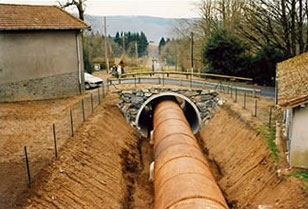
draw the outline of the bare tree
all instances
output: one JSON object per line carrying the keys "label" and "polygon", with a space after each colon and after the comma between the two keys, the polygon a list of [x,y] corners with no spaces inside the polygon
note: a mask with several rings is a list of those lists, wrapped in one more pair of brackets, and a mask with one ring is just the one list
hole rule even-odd
{"label": "bare tree", "polygon": [[75,6],[77,9],[79,14],[79,18],[84,21],[85,6],[85,2],[88,0],[68,0],[64,3],[63,3],[59,1],[58,0],[58,4],[59,4],[61,8],[66,8],[71,6]]}

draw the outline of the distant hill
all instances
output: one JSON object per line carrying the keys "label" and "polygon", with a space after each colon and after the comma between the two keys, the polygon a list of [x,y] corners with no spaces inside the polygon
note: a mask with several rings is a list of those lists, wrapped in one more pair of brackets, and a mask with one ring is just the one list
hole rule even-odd
{"label": "distant hill", "polygon": [[[170,32],[172,26],[178,19],[166,18],[157,17],[143,16],[107,16],[107,33],[112,36],[115,36],[116,32],[127,32],[129,31],[134,32],[138,32],[143,31],[146,35],[149,41],[153,41],[157,44],[162,37],[171,37]],[[103,16],[96,16],[86,15],[85,18],[86,22],[91,25],[93,31],[103,33]]]}

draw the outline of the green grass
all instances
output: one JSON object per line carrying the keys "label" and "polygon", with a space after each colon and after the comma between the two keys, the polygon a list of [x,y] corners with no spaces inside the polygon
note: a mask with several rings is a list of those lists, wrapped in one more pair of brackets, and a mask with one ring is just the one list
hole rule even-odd
{"label": "green grass", "polygon": [[267,146],[271,153],[271,155],[273,158],[275,162],[277,162],[279,157],[278,154],[278,149],[275,143],[276,131],[275,127],[270,128],[266,125],[262,125],[259,127],[259,131],[261,135],[261,136],[265,141]]}
{"label": "green grass", "polygon": [[299,172],[289,174],[289,175],[286,176],[289,177],[293,177],[299,179],[303,182],[303,185],[302,185],[304,189],[308,189],[308,172],[306,171],[297,171]]}

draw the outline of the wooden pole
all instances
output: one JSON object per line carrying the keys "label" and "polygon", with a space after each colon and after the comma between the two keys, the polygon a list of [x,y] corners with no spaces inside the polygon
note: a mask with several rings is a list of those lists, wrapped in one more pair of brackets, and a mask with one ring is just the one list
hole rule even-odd
{"label": "wooden pole", "polygon": [[135,45],[136,57],[136,61],[138,58],[138,44],[136,40]]}
{"label": "wooden pole", "polygon": [[27,175],[28,179],[27,177],[28,181],[28,187],[31,187],[31,177],[30,173],[29,162],[27,152],[27,148],[28,147],[24,146],[24,150],[26,165]]}
{"label": "wooden pole", "polygon": [[107,30],[106,15],[104,18],[104,37],[105,35],[104,41],[105,45],[104,43],[105,47],[105,57],[107,72],[108,75],[109,71],[109,63],[108,52],[107,48],[108,50],[107,41]]}
{"label": "wooden pole", "polygon": [[194,48],[194,41],[193,37],[194,35],[192,31],[191,34],[191,72],[193,75],[194,71],[193,73],[194,67],[194,56],[193,52]]}

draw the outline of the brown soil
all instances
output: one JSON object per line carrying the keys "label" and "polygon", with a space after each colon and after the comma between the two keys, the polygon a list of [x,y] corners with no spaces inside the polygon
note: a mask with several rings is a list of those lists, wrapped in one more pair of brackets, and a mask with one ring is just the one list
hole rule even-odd
{"label": "brown soil", "polygon": [[234,208],[256,208],[260,205],[264,205],[268,207],[277,208],[308,208],[308,191],[303,189],[297,179],[283,177],[278,177],[273,161],[263,139],[258,135],[256,131],[246,124],[241,121],[241,118],[228,108],[221,108],[216,114],[209,124],[202,129],[200,133],[200,137],[204,149],[208,154],[209,159],[214,163],[216,168],[214,172],[218,183],[222,190],[230,206]]}
{"label": "brown soil", "polygon": [[[147,141],[139,139],[137,133],[126,121],[119,109],[115,106],[116,100],[116,95],[110,95],[103,100],[104,102],[95,109],[94,113],[81,127],[75,134],[62,148],[59,154],[60,158],[54,161],[48,166],[41,171],[31,189],[26,190],[18,199],[15,206],[19,207],[34,208],[122,208],[134,207],[147,208],[152,207],[153,197],[152,188],[148,181],[148,172],[147,170],[151,154],[151,148]],[[139,150],[144,154],[142,159]]]}
{"label": "brown soil", "polygon": [[[5,103],[1,104],[0,115],[0,139],[0,168],[0,177],[1,181],[0,194],[0,207],[10,207],[17,195],[27,187],[27,178],[24,159],[23,147],[27,145],[32,178],[39,172],[39,170],[47,164],[53,156],[53,146],[52,123],[56,123],[58,146],[60,148],[70,134],[69,123],[69,108],[75,105],[83,97],[77,96],[69,98],[52,100],[10,103]],[[81,124],[76,122],[76,127]]]}

